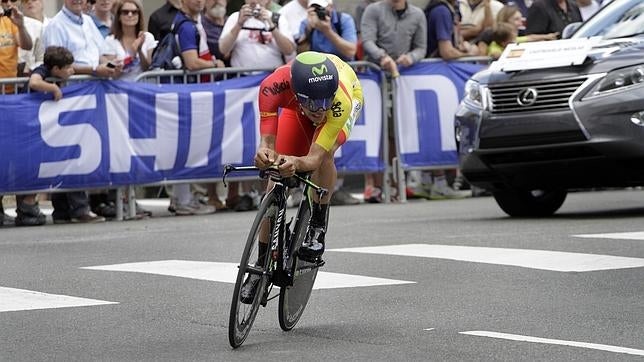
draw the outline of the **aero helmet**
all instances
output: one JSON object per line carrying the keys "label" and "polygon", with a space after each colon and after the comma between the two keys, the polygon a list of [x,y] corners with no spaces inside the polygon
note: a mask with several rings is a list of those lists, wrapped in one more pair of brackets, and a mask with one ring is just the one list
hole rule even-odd
{"label": "aero helmet", "polygon": [[308,51],[299,54],[292,63],[291,68],[291,84],[298,101],[301,106],[313,112],[330,109],[339,83],[337,69],[333,62],[324,54],[312,51]]}

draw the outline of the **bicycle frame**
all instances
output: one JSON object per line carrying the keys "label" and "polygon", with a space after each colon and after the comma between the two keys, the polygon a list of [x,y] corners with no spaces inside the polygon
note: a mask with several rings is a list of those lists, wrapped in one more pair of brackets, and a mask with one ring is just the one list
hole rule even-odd
{"label": "bicycle frame", "polygon": [[[329,191],[315,184],[309,179],[308,175],[303,176],[296,173],[292,178],[304,184],[303,193],[304,197],[293,220],[286,222],[286,208],[287,192],[289,188],[294,186],[292,180],[282,177],[279,173],[277,166],[272,166],[265,170],[261,170],[255,166],[239,166],[225,165],[222,181],[226,187],[226,177],[230,172],[237,171],[260,171],[260,178],[268,178],[274,182],[273,187],[267,194],[272,194],[276,197],[279,208],[274,231],[270,238],[269,242],[272,262],[268,272],[271,284],[281,287],[293,286],[293,279],[296,274],[295,265],[292,261],[293,254],[292,245],[295,229],[291,230],[290,225],[298,225],[302,212],[302,207],[310,207],[310,201],[309,190],[314,190],[320,199]],[[312,265],[310,269],[323,265],[323,261],[322,264]]]}

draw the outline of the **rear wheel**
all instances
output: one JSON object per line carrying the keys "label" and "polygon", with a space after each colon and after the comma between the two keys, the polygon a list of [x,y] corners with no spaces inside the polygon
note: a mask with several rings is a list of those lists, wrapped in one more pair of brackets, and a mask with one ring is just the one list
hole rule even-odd
{"label": "rear wheel", "polygon": [[305,238],[310,216],[310,208],[306,201],[301,203],[300,208],[300,217],[294,230],[293,244],[290,249],[291,255],[290,260],[295,263],[293,279],[293,286],[281,287],[279,297],[278,316],[280,327],[285,331],[291,330],[297,323],[302,315],[307,304],[318,272],[318,266],[314,263],[299,260],[296,255],[297,251]]}
{"label": "rear wheel", "polygon": [[505,212],[509,215],[515,217],[538,217],[549,216],[555,213],[561,207],[567,196],[567,190],[556,189],[554,190],[511,190],[495,191],[493,195],[497,203],[501,208]]}
{"label": "rear wheel", "polygon": [[[259,239],[261,234],[263,241],[268,241],[268,236],[275,226],[279,208],[273,194],[269,193],[264,199],[250,230],[240,263],[232,300],[229,319],[229,343],[234,348],[239,347],[246,339],[254,322],[257,313],[268,287],[269,276],[267,272],[270,258],[268,250],[260,259],[259,254]],[[259,279],[255,294],[252,300],[243,300],[241,293],[244,282],[252,276]]]}

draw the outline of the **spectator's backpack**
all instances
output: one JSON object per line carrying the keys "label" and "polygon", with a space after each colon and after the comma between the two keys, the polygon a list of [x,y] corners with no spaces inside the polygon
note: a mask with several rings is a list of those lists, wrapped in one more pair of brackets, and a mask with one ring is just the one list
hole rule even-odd
{"label": "spectator's backpack", "polygon": [[[190,21],[190,19],[184,18],[176,24],[172,24],[171,30],[157,45],[152,54],[149,70],[161,69],[168,70],[174,70],[178,68],[173,63],[173,59],[178,56],[182,61],[182,68],[186,69],[181,54],[180,46],[178,42],[176,33],[183,23]],[[199,33],[197,30],[197,43],[198,45],[200,40]]]}

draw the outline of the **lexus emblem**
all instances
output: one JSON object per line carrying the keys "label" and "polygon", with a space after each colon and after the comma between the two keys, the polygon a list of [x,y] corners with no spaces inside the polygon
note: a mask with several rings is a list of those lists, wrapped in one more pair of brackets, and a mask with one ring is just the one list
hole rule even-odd
{"label": "lexus emblem", "polygon": [[536,89],[532,88],[525,88],[519,92],[516,99],[518,104],[522,106],[530,106],[536,103],[538,95],[538,91]]}

